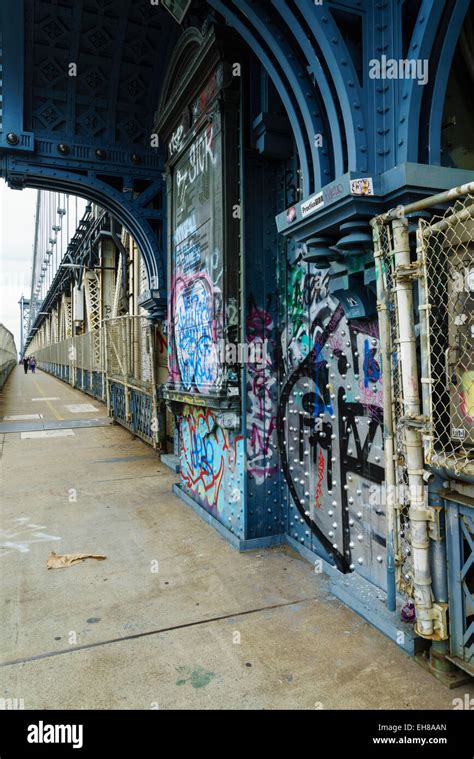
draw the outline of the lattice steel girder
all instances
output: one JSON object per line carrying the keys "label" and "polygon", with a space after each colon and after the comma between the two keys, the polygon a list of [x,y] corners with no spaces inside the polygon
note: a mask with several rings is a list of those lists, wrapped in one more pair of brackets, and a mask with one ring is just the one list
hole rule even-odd
{"label": "lattice steel girder", "polygon": [[[120,192],[105,180],[104,174],[99,179],[93,170],[84,175],[60,167],[55,163],[43,161],[34,157],[7,154],[0,157],[0,174],[12,188],[21,189],[27,187],[65,192],[78,195],[94,202],[108,211],[127,229],[137,244],[144,258],[150,289],[156,292],[155,299],[165,312],[166,304],[166,254],[164,250],[163,215],[162,209],[146,208],[157,195],[162,195],[163,181],[159,172],[155,172],[155,178],[142,193]],[[148,179],[151,174],[147,171]]]}
{"label": "lattice steel girder", "polygon": [[[50,0],[3,0],[0,7],[2,101],[0,105],[0,174],[13,188],[33,187],[74,193],[93,200],[111,212],[130,232],[142,251],[156,311],[163,310],[166,296],[166,257],[163,250],[162,187],[163,156],[152,140],[153,117],[169,53],[180,30],[170,15],[156,5],[120,0],[110,4],[106,15],[82,0],[59,4]],[[78,69],[71,76],[71,63]]]}
{"label": "lattice steel girder", "polygon": [[[292,125],[303,178],[304,197],[349,170],[371,175],[381,173],[406,161],[440,164],[442,117],[449,73],[463,22],[469,6],[469,0],[450,0],[449,4],[434,0],[423,0],[417,13],[409,3],[391,0],[328,0],[318,3],[313,0],[270,0],[266,3],[247,0],[208,0],[209,4],[244,38],[269,74],[279,93]],[[414,77],[370,77],[369,70],[373,61],[380,61],[384,57],[400,63],[407,59],[429,62],[429,76],[425,87]],[[315,156],[314,141],[316,132],[322,133],[324,148]]]}

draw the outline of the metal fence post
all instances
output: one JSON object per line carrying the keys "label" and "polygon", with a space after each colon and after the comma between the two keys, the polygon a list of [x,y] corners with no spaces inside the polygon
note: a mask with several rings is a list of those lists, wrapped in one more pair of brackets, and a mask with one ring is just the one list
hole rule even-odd
{"label": "metal fence post", "polygon": [[411,525],[413,565],[414,597],[417,621],[416,629],[423,636],[431,636],[435,630],[432,614],[433,603],[429,557],[429,537],[424,495],[424,463],[421,433],[416,424],[420,417],[420,407],[412,285],[409,277],[410,253],[408,221],[404,216],[392,222],[393,246],[395,261],[396,285],[396,297],[398,309],[399,331],[399,353],[401,365],[402,396],[404,417],[403,421],[409,491],[409,514]]}

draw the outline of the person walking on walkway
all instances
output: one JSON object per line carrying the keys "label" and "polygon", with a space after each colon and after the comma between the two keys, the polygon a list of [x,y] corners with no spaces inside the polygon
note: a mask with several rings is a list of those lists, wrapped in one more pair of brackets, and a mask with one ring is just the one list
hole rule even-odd
{"label": "person walking on walkway", "polygon": [[29,360],[26,356],[23,360],[24,373],[27,374],[28,370]]}
{"label": "person walking on walkway", "polygon": [[34,356],[32,358],[31,356],[29,363],[29,367],[31,370],[33,374],[35,374],[36,364],[36,360]]}

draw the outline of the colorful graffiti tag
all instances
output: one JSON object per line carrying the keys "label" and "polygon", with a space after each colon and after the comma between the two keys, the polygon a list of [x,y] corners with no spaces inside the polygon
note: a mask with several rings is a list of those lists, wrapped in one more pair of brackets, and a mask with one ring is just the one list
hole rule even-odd
{"label": "colorful graffiti tag", "polygon": [[180,431],[181,448],[180,453],[181,487],[196,501],[235,533],[239,534],[243,531],[242,486],[244,449],[242,436],[231,433],[219,426],[216,416],[209,410],[186,406],[181,418]]}
{"label": "colorful graffiti tag", "polygon": [[255,350],[254,355],[260,354],[265,359],[261,362],[249,363],[247,370],[247,391],[248,405],[247,428],[247,465],[249,473],[253,476],[257,485],[262,484],[265,479],[278,471],[278,454],[276,442],[277,411],[275,395],[277,380],[270,350],[263,350],[262,345],[271,343],[275,326],[272,317],[268,312],[253,305],[250,309],[247,319],[247,339],[248,345],[254,348],[261,347],[259,351]]}
{"label": "colorful graffiti tag", "polygon": [[202,393],[213,391],[222,385],[223,377],[222,364],[219,360],[217,346],[224,334],[224,317],[222,299],[223,260],[216,233],[216,205],[220,196],[219,185],[220,179],[219,168],[221,160],[221,137],[213,124],[208,124],[178,158],[174,173],[174,199],[172,262],[172,289],[169,310],[170,335],[170,380],[184,392]]}
{"label": "colorful graffiti tag", "polygon": [[189,277],[180,276],[176,280],[173,291],[175,308],[174,313],[174,336],[178,366],[184,389],[189,390],[194,386],[200,389],[219,385],[222,373],[218,359],[217,346],[216,322],[214,308],[214,294],[212,282],[206,274],[200,273]]}
{"label": "colorful graffiti tag", "polygon": [[384,508],[374,509],[370,504],[370,487],[383,482],[382,392],[377,321],[373,318],[347,321],[342,305],[329,294],[329,277],[311,265],[298,263],[289,270],[286,324],[282,331],[282,356],[285,377],[280,399],[277,425],[279,446],[283,471],[294,504],[301,519],[341,570],[356,569],[381,586],[384,582]]}

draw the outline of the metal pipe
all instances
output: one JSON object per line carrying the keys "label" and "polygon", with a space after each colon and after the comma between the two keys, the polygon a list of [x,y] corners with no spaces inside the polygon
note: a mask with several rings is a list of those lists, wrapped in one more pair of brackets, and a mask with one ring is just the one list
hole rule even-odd
{"label": "metal pipe", "polygon": [[428,498],[429,506],[437,510],[439,515],[439,521],[432,524],[430,532],[431,538],[430,544],[432,587],[434,596],[436,601],[442,603],[448,603],[447,565],[446,554],[444,507],[444,500],[439,492],[443,487],[443,479],[433,472],[428,485]]}
{"label": "metal pipe", "polygon": [[156,326],[154,320],[149,320],[148,329],[148,338],[150,342],[151,381],[152,416],[155,421],[154,425],[152,425],[152,438],[156,451],[160,446],[160,436],[159,419],[158,415],[159,411],[159,406],[157,394],[158,392],[155,358],[155,346]]}
{"label": "metal pipe", "polygon": [[396,219],[401,219],[410,213],[421,211],[436,205],[451,202],[458,198],[474,192],[474,182],[471,182],[443,192],[433,196],[428,197],[405,206],[399,206],[378,217],[383,223],[387,223]]}
{"label": "metal pipe", "polygon": [[474,217],[474,204],[462,209],[456,213],[450,215],[446,218],[441,219],[435,223],[430,223],[429,229],[429,233],[445,231],[456,223],[471,221]]}
{"label": "metal pipe", "polygon": [[424,487],[424,463],[422,441],[420,430],[410,424],[410,420],[418,419],[420,415],[420,408],[416,346],[413,312],[413,295],[411,281],[403,275],[403,268],[410,266],[410,251],[407,218],[397,218],[392,224],[395,261],[395,270],[397,279],[396,292],[399,326],[399,358],[401,365],[401,379],[404,415],[407,421],[404,427],[404,433],[409,490],[411,538],[413,565],[414,599],[417,619],[416,628],[420,635],[430,637],[433,633],[431,577],[429,559],[429,544],[428,523],[423,514],[425,510]]}
{"label": "metal pipe", "polygon": [[[247,331],[246,327],[247,313],[246,282],[246,257],[244,253],[246,234],[246,216],[244,212],[245,202],[245,170],[244,163],[245,159],[244,98],[243,83],[241,83],[240,91],[239,150],[239,174],[240,196],[240,234],[239,247],[240,269],[239,276],[240,334],[241,345],[247,345]],[[243,538],[248,539],[248,512],[249,508],[248,499],[247,454],[247,370],[245,362],[242,362],[240,379],[241,385],[241,427],[243,439],[243,448],[242,497],[244,506],[243,513]]]}
{"label": "metal pipe", "polygon": [[391,611],[396,611],[396,574],[395,557],[397,553],[397,537],[395,511],[395,491],[394,448],[392,402],[391,371],[391,337],[388,310],[387,295],[384,279],[382,252],[380,244],[380,225],[373,219],[373,232],[377,295],[377,305],[380,333],[380,346],[382,370],[384,426],[385,473],[386,493],[386,515],[387,519],[386,540],[387,564],[387,608]]}
{"label": "metal pipe", "polygon": [[[434,473],[428,485],[429,505],[438,511],[438,521],[431,525],[430,536],[430,560],[433,592],[436,603],[443,604],[449,604],[448,595],[447,559],[445,524],[445,500],[438,494],[443,485],[443,480],[439,475]],[[449,632],[446,632],[446,638],[432,641],[430,652],[430,666],[435,671],[445,673],[451,673],[455,671],[455,667],[447,658],[450,652]]]}

